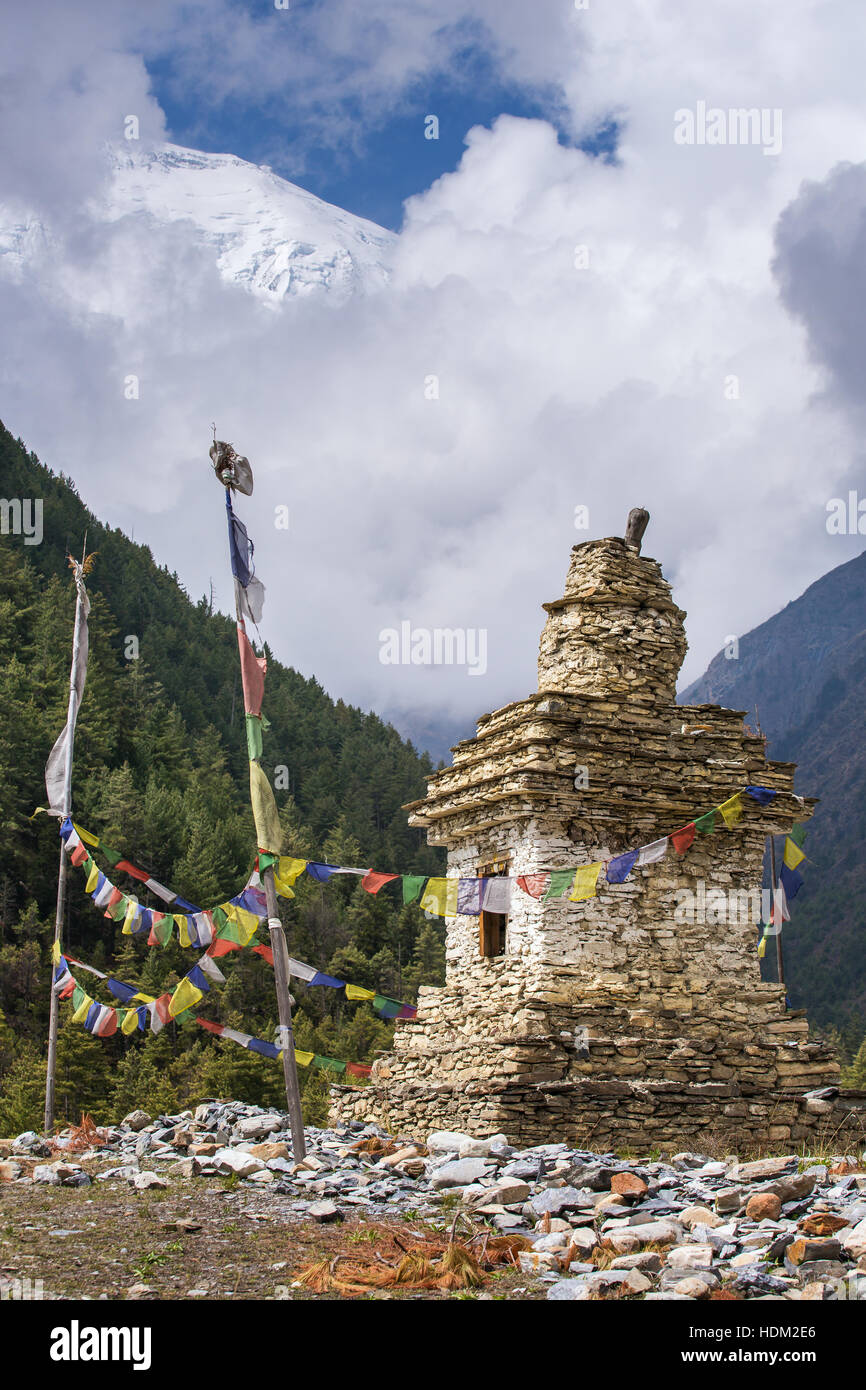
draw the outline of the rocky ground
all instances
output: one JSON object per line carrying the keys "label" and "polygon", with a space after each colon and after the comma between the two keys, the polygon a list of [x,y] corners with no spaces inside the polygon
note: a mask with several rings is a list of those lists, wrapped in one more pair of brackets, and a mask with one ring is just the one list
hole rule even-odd
{"label": "rocky ground", "polygon": [[393,1248],[430,1251],[445,1231],[477,1253],[515,1238],[501,1266],[486,1263],[479,1283],[464,1285],[454,1278],[367,1292],[368,1297],[468,1297],[567,1300],[599,1299],[696,1300],[709,1299],[866,1300],[866,1153],[816,1157],[793,1155],[745,1161],[688,1153],[627,1158],[572,1149],[560,1142],[516,1150],[501,1136],[483,1140],[439,1130],[421,1140],[393,1139],[371,1125],[307,1131],[308,1157],[294,1164],[286,1114],[216,1100],[156,1121],[136,1111],[115,1128],[67,1132],[49,1143],[31,1131],[0,1143],[0,1294],[21,1296],[22,1281],[42,1279],[45,1298],[298,1298],[342,1296],[331,1271],[363,1250],[387,1269]]}

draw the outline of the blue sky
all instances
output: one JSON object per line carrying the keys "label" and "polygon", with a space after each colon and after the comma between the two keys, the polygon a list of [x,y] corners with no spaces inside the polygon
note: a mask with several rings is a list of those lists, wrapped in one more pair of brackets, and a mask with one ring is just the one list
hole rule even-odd
{"label": "blue sky", "polygon": [[[504,79],[482,34],[468,27],[464,42],[455,52],[448,70],[429,70],[406,85],[397,104],[363,102],[356,97],[354,79],[361,70],[362,59],[343,68],[346,94],[329,108],[301,82],[295,83],[289,65],[283,90],[258,98],[251,90],[236,91],[220,104],[202,104],[200,88],[186,85],[181,68],[171,54],[146,61],[154,94],[166,117],[169,139],[177,144],[213,153],[230,153],[257,164],[268,164],[274,172],[338,206],[397,232],[403,221],[403,200],[426,189],[441,175],[456,168],[463,153],[466,132],[475,125],[490,126],[500,114],[549,120],[563,145],[570,145],[564,101],[556,85],[528,86]],[[603,122],[592,139],[578,146],[605,159],[614,156],[617,132],[615,122]],[[425,138],[425,117],[438,116],[438,139]],[[333,73],[340,73],[340,62],[334,57]]]}

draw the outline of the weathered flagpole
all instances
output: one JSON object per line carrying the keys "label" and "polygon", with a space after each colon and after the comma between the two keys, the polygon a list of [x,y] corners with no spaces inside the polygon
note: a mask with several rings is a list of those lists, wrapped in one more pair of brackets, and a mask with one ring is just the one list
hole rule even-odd
{"label": "weathered flagpole", "polygon": [[[82,691],[79,687],[78,680],[82,633],[85,618],[84,607],[85,593],[83,579],[86,556],[86,536],[81,565],[70,559],[74,571],[76,587],[76,602],[72,658],[70,670],[61,814],[61,823],[72,814],[72,773],[75,723]],[[65,914],[67,867],[65,843],[61,838],[60,846],[54,939],[50,976],[51,989],[44,1117],[44,1133],[51,1134],[54,1124],[56,1055],[59,1002],[54,986],[54,958],[62,948],[62,934]]]}
{"label": "weathered flagpole", "polygon": [[[782,944],[782,918],[780,909],[779,920],[775,923],[776,929],[776,953],[778,982],[784,987],[785,985]],[[777,885],[775,843],[775,836],[771,834],[770,841],[773,910],[774,918],[776,911],[776,893]]]}
{"label": "weathered flagpole", "polygon": [[[265,890],[269,933],[272,950],[279,1021],[279,1045],[281,1050],[286,1096],[292,1139],[293,1158],[296,1163],[302,1161],[306,1155],[304,1127],[295,1053],[290,992],[289,987],[290,974],[289,959],[284,930],[279,914],[273,865],[260,869],[260,876]],[[252,492],[252,474],[247,461],[239,458],[230,446],[216,440],[214,430],[214,445],[210,452],[218,479],[225,487],[230,507],[230,488],[238,484],[239,466],[245,466],[246,477],[240,489],[248,494]],[[236,588],[236,616],[240,628],[244,625]]]}

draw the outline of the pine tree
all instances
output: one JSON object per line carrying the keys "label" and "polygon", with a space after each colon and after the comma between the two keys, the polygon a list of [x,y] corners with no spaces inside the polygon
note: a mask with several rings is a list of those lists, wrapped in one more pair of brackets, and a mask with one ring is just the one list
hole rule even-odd
{"label": "pine tree", "polygon": [[842,1068],[841,1075],[842,1084],[845,1088],[866,1090],[866,1039],[865,1037],[850,1066]]}
{"label": "pine tree", "polygon": [[0,1093],[0,1132],[4,1136],[13,1136],[31,1129],[38,1131],[42,1128],[45,1094],[46,1061],[33,1049],[26,1049],[17,1057],[3,1079],[2,1093]]}

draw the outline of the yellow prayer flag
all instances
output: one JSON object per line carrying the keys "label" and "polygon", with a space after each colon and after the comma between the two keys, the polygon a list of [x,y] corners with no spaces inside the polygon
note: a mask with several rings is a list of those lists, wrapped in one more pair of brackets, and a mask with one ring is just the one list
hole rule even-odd
{"label": "yellow prayer flag", "polygon": [[122,927],[122,934],[128,935],[132,935],[132,924],[139,909],[139,902],[133,897],[127,897],[127,908]]}
{"label": "yellow prayer flag", "polygon": [[86,995],[72,1016],[72,1022],[76,1023],[80,1023],[84,1021],[90,1008],[94,1001],[90,996]]}
{"label": "yellow prayer flag", "polygon": [[59,942],[55,941],[52,947],[52,961],[54,965],[59,965],[62,954]]}
{"label": "yellow prayer flag", "polygon": [[370,1000],[376,998],[376,992],[369,990],[350,984],[346,984],[345,988],[345,992],[347,999],[354,1000]]}
{"label": "yellow prayer flag", "polygon": [[130,1002],[135,1001],[146,1004],[155,1002],[155,997],[142,992],[138,992],[132,996]]}
{"label": "yellow prayer flag", "polygon": [[236,904],[229,903],[224,905],[227,917],[237,926],[240,939],[239,945],[246,946],[251,941],[259,926],[259,918],[254,914]]}
{"label": "yellow prayer flag", "polygon": [[275,800],[269,781],[258,763],[250,761],[250,795],[256,829],[257,846],[268,853],[278,855],[282,845],[283,833]]}
{"label": "yellow prayer flag", "polygon": [[741,793],[737,793],[718,807],[728,828],[732,827],[741,819],[743,812],[743,799]]}
{"label": "yellow prayer flag", "polygon": [[766,936],[762,936],[758,944],[757,953],[759,959],[763,959],[766,951]]}
{"label": "yellow prayer flag", "polygon": [[92,893],[96,886],[99,876],[99,871],[95,861],[91,861],[91,867],[85,885],[85,892]]}
{"label": "yellow prayer flag", "polygon": [[190,947],[192,944],[189,932],[187,915],[181,914],[175,914],[175,922],[178,928],[180,946],[186,948]]}
{"label": "yellow prayer flag", "polygon": [[83,829],[77,824],[73,822],[73,827],[81,840],[92,847],[98,847],[99,843],[98,837],[91,834]]}
{"label": "yellow prayer flag", "polygon": [[578,867],[573,882],[572,891],[569,895],[569,900],[575,902],[583,901],[596,896],[597,880],[604,861],[598,861],[593,863]]}
{"label": "yellow prayer flag", "polygon": [[173,1018],[196,1004],[204,997],[202,992],[185,976],[178,984],[171,997],[168,1008],[169,1016]]}
{"label": "yellow prayer flag", "polygon": [[786,838],[784,850],[784,863],[789,869],[794,870],[806,857],[804,853],[790,836]]}
{"label": "yellow prayer flag", "polygon": [[295,897],[293,889],[274,872],[274,884],[277,894],[282,897],[287,899]]}
{"label": "yellow prayer flag", "polygon": [[421,909],[439,916],[454,915],[457,909],[458,878],[433,877],[428,879],[420,903]]}
{"label": "yellow prayer flag", "polygon": [[310,1066],[315,1057],[315,1053],[310,1051],[300,1051],[295,1048],[295,1059],[297,1064],[304,1067]]}
{"label": "yellow prayer flag", "polygon": [[126,1012],[121,1024],[121,1030],[123,1034],[128,1035],[136,1031],[138,1024],[138,1015],[136,1009],[131,1009]]}
{"label": "yellow prayer flag", "polygon": [[280,857],[274,873],[285,883],[292,886],[306,867],[308,861],[304,859],[291,857]]}

